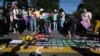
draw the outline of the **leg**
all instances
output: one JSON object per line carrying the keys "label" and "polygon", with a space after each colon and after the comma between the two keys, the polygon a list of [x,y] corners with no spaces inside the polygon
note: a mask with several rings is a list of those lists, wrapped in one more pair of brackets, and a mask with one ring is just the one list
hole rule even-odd
{"label": "leg", "polygon": [[34,20],[30,19],[30,26],[32,32],[33,30],[33,21]]}

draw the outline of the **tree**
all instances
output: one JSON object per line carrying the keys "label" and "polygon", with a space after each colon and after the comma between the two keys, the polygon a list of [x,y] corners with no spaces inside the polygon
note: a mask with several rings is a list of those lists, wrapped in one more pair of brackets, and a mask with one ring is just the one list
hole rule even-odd
{"label": "tree", "polygon": [[34,4],[32,5],[36,6],[38,0],[29,0]]}
{"label": "tree", "polygon": [[87,7],[93,14],[93,19],[98,18],[96,17],[100,17],[100,0],[82,0],[82,1],[86,8]]}
{"label": "tree", "polygon": [[84,4],[82,3],[80,3],[77,8],[77,11],[82,9],[84,6]]}
{"label": "tree", "polygon": [[17,0],[18,4],[20,7],[25,6],[23,7],[28,7],[28,0]]}
{"label": "tree", "polygon": [[100,17],[100,1],[98,0],[82,0],[82,3],[80,3],[77,9],[78,10],[73,13],[77,18],[81,13],[81,9],[85,7],[86,8],[91,12],[92,12],[94,21],[95,19],[99,19]]}
{"label": "tree", "polygon": [[35,1],[36,3],[36,7],[44,8],[46,10],[52,10],[60,8],[59,7],[59,0],[39,0]]}
{"label": "tree", "polygon": [[5,2],[13,2],[13,0],[3,0],[3,4],[5,4]]}

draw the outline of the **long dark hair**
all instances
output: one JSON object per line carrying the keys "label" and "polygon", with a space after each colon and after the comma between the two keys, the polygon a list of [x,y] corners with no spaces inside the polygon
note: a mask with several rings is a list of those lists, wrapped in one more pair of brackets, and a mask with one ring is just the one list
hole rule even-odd
{"label": "long dark hair", "polygon": [[[35,7],[33,5],[31,8],[32,12],[35,12]],[[32,10],[33,7],[34,10]]]}
{"label": "long dark hair", "polygon": [[[4,6],[3,4],[3,10],[8,9],[9,9],[9,6],[5,4]],[[6,7],[6,8],[5,9],[5,7]]]}

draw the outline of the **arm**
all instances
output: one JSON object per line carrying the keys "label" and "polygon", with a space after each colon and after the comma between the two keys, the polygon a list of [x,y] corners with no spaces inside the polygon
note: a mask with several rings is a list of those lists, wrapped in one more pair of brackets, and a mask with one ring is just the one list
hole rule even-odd
{"label": "arm", "polygon": [[85,19],[84,14],[81,14],[81,19],[84,20]]}
{"label": "arm", "polygon": [[92,18],[92,13],[90,12],[88,12],[88,19],[91,20]]}

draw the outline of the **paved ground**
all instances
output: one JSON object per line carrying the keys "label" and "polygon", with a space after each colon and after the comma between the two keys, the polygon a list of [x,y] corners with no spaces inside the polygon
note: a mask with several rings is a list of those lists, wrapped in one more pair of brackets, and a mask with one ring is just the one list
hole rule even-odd
{"label": "paved ground", "polygon": [[[97,54],[93,52],[92,52],[88,49],[83,49],[75,48],[71,47],[71,49],[74,49],[72,50],[78,53],[68,53],[70,52],[65,53],[61,52],[63,53],[56,53],[58,52],[54,53],[42,53],[41,56],[96,56],[94,55],[99,56],[99,54]],[[22,53],[24,52],[9,52],[11,53],[7,52],[3,52],[3,54],[1,51],[0,56],[34,56],[34,55],[33,51],[32,53],[30,52],[24,53],[26,52]],[[5,43],[9,43],[10,40],[15,39],[19,39],[19,36],[15,34],[12,33],[10,34],[9,35],[4,37],[0,37],[0,44]],[[52,35],[50,36],[55,38],[56,37],[61,38],[65,38],[65,37],[57,32],[53,32],[49,35]],[[33,33],[29,31],[25,31],[25,32],[21,34],[21,36],[25,36],[30,34]],[[66,49],[66,50],[70,51],[67,49]],[[85,53],[86,50],[87,53]],[[49,51],[48,49],[47,51]]]}

